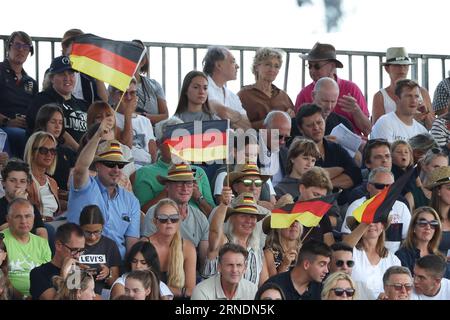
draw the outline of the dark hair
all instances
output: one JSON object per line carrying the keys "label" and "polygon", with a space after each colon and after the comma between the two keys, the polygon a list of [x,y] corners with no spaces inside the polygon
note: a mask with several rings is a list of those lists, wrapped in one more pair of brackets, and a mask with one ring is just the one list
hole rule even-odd
{"label": "dark hair", "polygon": [[420,87],[418,83],[412,80],[408,79],[403,79],[398,81],[397,82],[395,88],[395,95],[399,98],[400,98],[404,88],[406,87],[410,89],[410,90],[416,88],[416,87],[420,89]]}
{"label": "dark hair", "polygon": [[432,254],[421,257],[417,260],[415,265],[420,268],[427,270],[425,271],[430,271],[437,278],[443,278],[444,275],[446,271],[447,265],[447,264],[445,260],[446,259],[441,256],[433,254]]}
{"label": "dark hair", "polygon": [[89,224],[99,224],[104,225],[105,223],[102,212],[101,212],[100,208],[96,205],[86,205],[82,210],[80,214],[79,223],[80,227]]}
{"label": "dark hair", "polygon": [[289,147],[286,166],[286,173],[291,174],[294,166],[292,161],[296,159],[299,155],[314,157],[316,160],[320,158],[320,152],[315,142],[309,139],[295,138],[290,147]]}
{"label": "dark hair", "polygon": [[[146,59],[146,63],[139,69],[140,73],[148,74],[149,66],[149,55],[148,51],[147,51],[144,56],[143,59]],[[143,49],[147,49],[145,45],[142,41],[138,39],[135,39],[131,42],[136,44]]]}
{"label": "dark hair", "polygon": [[62,48],[65,49],[73,42],[75,37],[81,35],[85,34],[84,33],[82,30],[74,28],[75,29],[70,29],[65,32],[62,39],[61,44]]}
{"label": "dark hair", "polygon": [[131,248],[126,258],[125,263],[125,268],[129,273],[131,270],[131,262],[139,251],[143,256],[147,264],[150,268],[156,275],[160,280],[161,270],[160,263],[158,254],[154,246],[148,241],[137,241]]}
{"label": "dark hair", "polygon": [[295,117],[297,126],[301,129],[301,127],[303,123],[303,118],[308,117],[309,117],[316,114],[316,113],[320,113],[320,115],[322,111],[321,107],[316,104],[312,103],[307,103],[309,104],[303,104]]}
{"label": "dark hair", "polygon": [[210,47],[209,47],[207,52],[203,60],[203,72],[208,75],[212,76],[215,66],[215,62],[225,60],[228,49],[222,46],[212,46]]}
{"label": "dark hair", "polygon": [[353,248],[345,243],[343,242],[334,242],[330,247],[330,250],[331,248],[332,252],[339,251],[347,251],[352,253],[353,255]]}
{"label": "dark hair", "polygon": [[328,172],[324,168],[318,167],[313,167],[302,175],[300,184],[306,188],[313,187],[322,188],[327,190],[327,192],[331,192],[333,188],[331,180]]}
{"label": "dark hair", "polygon": [[248,252],[245,248],[240,245],[234,243],[230,243],[230,242],[225,244],[220,248],[218,256],[218,263],[220,264],[222,259],[225,254],[229,252],[238,253],[242,254],[244,256],[244,260],[246,261],[248,256]]}
{"label": "dark hair", "polygon": [[50,120],[54,113],[58,112],[62,115],[63,121],[63,123],[61,133],[59,137],[55,137],[59,143],[63,142],[61,140],[65,130],[64,119],[64,115],[63,111],[60,106],[55,103],[50,103],[44,105],[40,107],[38,112],[36,116],[35,127],[34,131],[46,131],[47,124]]}
{"label": "dark hair", "polygon": [[363,150],[363,163],[368,164],[370,164],[370,160],[371,154],[373,149],[383,146],[386,146],[389,150],[390,152],[390,143],[385,139],[370,139],[372,140],[368,140]]}
{"label": "dark hair", "polygon": [[[185,76],[180,93],[179,101],[176,109],[174,115],[181,114],[181,113],[187,111],[188,107],[188,99],[187,92],[190,85],[193,79],[198,76],[202,77],[207,80],[207,78],[206,74],[200,71],[196,71],[195,70],[191,71]],[[212,113],[209,106],[208,97],[205,102],[202,106],[202,111],[210,115],[212,115]]]}
{"label": "dark hair", "polygon": [[5,181],[8,177],[9,173],[13,171],[19,171],[26,173],[28,183],[32,182],[32,177],[30,171],[29,165],[25,162],[21,160],[16,158],[11,158],[7,163],[1,172],[2,180]]}
{"label": "dark hair", "polygon": [[314,240],[309,240],[303,244],[299,251],[297,265],[300,265],[300,263],[306,260],[312,262],[315,260],[316,256],[320,255],[326,257],[331,257],[332,253],[332,251],[329,246],[324,243],[320,241]]}
{"label": "dark hair", "polygon": [[264,292],[271,289],[276,290],[280,293],[282,300],[286,300],[286,297],[282,289],[278,284],[271,282],[265,282],[264,284],[259,287],[255,295],[254,301],[255,300],[262,300],[261,297]]}
{"label": "dark hair", "polygon": [[18,37],[22,39],[26,44],[30,45],[30,51],[31,57],[34,53],[34,49],[31,37],[25,32],[23,31],[14,31],[9,37],[7,41],[7,43],[8,51],[11,47],[11,46],[17,36]]}
{"label": "dark hair", "polygon": [[66,223],[58,227],[55,236],[55,241],[59,241],[64,244],[68,243],[70,240],[73,233],[76,237],[80,237],[84,238],[84,234],[83,231],[80,226],[74,223]]}

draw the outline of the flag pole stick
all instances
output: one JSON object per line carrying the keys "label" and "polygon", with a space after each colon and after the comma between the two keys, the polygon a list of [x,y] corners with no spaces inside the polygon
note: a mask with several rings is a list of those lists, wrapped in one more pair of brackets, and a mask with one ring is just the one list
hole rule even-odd
{"label": "flag pole stick", "polygon": [[116,113],[117,111],[117,110],[122,101],[124,96],[126,92],[127,91],[123,91],[123,92],[119,101],[116,106],[114,110],[115,110]]}
{"label": "flag pole stick", "polygon": [[310,234],[314,227],[312,227],[308,230],[307,234],[302,238],[304,239],[301,239],[301,243],[305,242],[304,241],[308,236]]}

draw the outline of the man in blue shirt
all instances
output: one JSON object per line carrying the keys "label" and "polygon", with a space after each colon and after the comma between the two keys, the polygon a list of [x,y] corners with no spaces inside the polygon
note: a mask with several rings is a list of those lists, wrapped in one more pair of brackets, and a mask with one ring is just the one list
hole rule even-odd
{"label": "man in blue shirt", "polygon": [[[117,140],[102,141],[104,136],[113,128],[114,120],[111,116],[103,120],[98,130],[81,151],[74,168],[73,175],[70,180],[69,202],[67,218],[69,222],[78,223],[81,210],[87,205],[97,205],[102,211],[105,221],[103,234],[116,242],[123,259],[127,250],[138,241],[140,224],[140,206],[136,197],[117,184],[120,178],[121,169],[128,163],[123,156],[120,144]],[[93,161],[97,173],[96,177],[89,177],[89,167]]]}

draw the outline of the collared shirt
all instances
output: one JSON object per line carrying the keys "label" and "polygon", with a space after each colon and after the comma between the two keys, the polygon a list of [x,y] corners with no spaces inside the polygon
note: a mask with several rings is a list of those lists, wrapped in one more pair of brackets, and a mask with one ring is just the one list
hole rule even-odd
{"label": "collared shirt", "polygon": [[[364,96],[358,86],[354,83],[350,81],[341,79],[336,76],[335,75],[335,79],[339,87],[339,95],[338,99],[343,97],[345,95],[350,95],[355,98],[362,112],[369,118],[369,113],[366,101]],[[297,97],[295,105],[295,110],[297,113],[303,103],[309,103],[313,102],[312,93],[316,82],[312,82],[301,90]],[[333,111],[343,116],[349,120],[352,124],[354,128],[354,133],[361,135],[362,133],[359,127],[358,127],[352,114],[345,112],[340,104],[337,104]]]}
{"label": "collared shirt", "polygon": [[235,94],[225,86],[221,87],[217,86],[213,79],[208,75],[208,98],[210,102],[214,100],[225,106],[230,108],[246,116],[247,116],[246,110],[242,106],[242,104],[238,96]]}
{"label": "collared shirt", "polygon": [[293,269],[289,270],[289,271],[277,274],[278,275],[273,276],[266,281],[266,283],[273,283],[277,284],[282,288],[286,298],[286,300],[321,300],[322,284],[314,281],[310,282],[306,291],[302,295],[297,291],[294,286],[291,278],[291,274]]}
{"label": "collared shirt", "polygon": [[[160,192],[164,190],[164,185],[160,184],[157,178],[160,174],[162,176],[167,176],[169,167],[172,164],[164,162],[160,157],[154,164],[143,166],[136,171],[135,178],[133,185],[133,192],[138,199],[141,206],[145,205],[150,200],[155,198]],[[215,203],[212,196],[211,189],[208,178],[204,170],[197,166],[192,166],[195,171],[195,178],[200,192],[211,207],[215,207]],[[198,204],[192,197],[188,203],[199,210]]]}
{"label": "collared shirt", "polygon": [[[281,163],[280,162],[280,151],[272,152],[269,150],[263,138],[259,139],[259,144],[261,149],[259,155],[259,164],[261,174],[266,175],[270,175],[271,177],[272,186],[276,185],[283,179],[284,171]],[[275,194],[273,186],[269,194]]]}
{"label": "collared shirt", "polygon": [[124,258],[126,250],[125,241],[125,237],[139,238],[140,218],[140,209],[138,200],[133,194],[118,186],[115,195],[111,198],[106,187],[101,183],[98,177],[89,177],[87,183],[79,189],[75,189],[73,183],[73,175],[70,179],[70,186],[67,217],[69,222],[79,224],[80,211],[86,206],[95,204],[99,207],[105,220],[103,234],[115,241],[118,246],[122,259]]}
{"label": "collared shirt", "polygon": [[15,71],[11,69],[10,62],[6,59],[0,63],[0,113],[10,118],[15,118],[16,113],[26,115],[28,107],[34,97],[38,91],[38,83],[33,79],[22,69],[22,77],[20,81],[18,81]]}
{"label": "collared shirt", "polygon": [[[229,300],[226,296],[223,290],[221,283],[221,278],[220,274],[216,274],[216,275],[199,283],[194,289],[190,300]],[[230,300],[249,300],[253,300],[255,296],[257,290],[257,286],[253,283],[243,278],[242,277],[238,284],[238,286],[233,297]]]}

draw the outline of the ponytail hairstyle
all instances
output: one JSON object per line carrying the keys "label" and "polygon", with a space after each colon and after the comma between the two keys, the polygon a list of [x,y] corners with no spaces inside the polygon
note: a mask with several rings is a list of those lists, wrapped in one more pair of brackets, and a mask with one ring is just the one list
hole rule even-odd
{"label": "ponytail hairstyle", "polygon": [[153,271],[149,269],[150,270],[138,270],[132,271],[128,273],[126,279],[133,279],[139,281],[143,286],[145,290],[150,289],[150,294],[146,296],[146,300],[161,300],[160,293],[159,283],[159,279]]}

